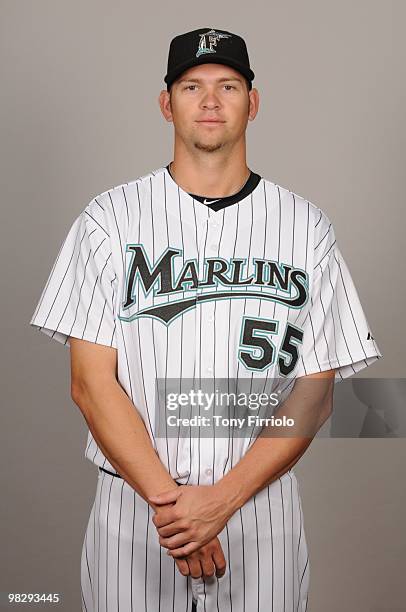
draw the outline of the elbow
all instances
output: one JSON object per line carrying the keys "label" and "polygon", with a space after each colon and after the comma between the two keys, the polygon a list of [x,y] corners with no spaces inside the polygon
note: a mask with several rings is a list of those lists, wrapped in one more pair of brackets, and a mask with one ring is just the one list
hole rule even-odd
{"label": "elbow", "polygon": [[81,409],[81,406],[83,402],[83,386],[79,382],[75,380],[71,380],[71,398],[76,405]]}
{"label": "elbow", "polygon": [[80,377],[71,377],[71,398],[81,411],[86,418],[92,412],[102,406],[107,397],[111,397],[117,386],[117,381],[114,377],[104,376]]}
{"label": "elbow", "polygon": [[71,379],[71,399],[85,416],[86,408],[89,404],[89,390],[87,386],[81,381],[75,379]]}
{"label": "elbow", "polygon": [[333,412],[333,399],[332,394],[328,394],[326,398],[324,399],[320,413],[320,426],[322,425],[329,419]]}

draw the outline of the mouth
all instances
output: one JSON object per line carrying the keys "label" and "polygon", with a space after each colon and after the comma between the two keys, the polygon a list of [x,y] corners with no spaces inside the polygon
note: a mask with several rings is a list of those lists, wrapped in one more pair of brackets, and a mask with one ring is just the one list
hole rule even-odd
{"label": "mouth", "polygon": [[216,120],[199,120],[201,121],[197,121],[197,123],[205,125],[219,125],[225,123],[224,121]]}

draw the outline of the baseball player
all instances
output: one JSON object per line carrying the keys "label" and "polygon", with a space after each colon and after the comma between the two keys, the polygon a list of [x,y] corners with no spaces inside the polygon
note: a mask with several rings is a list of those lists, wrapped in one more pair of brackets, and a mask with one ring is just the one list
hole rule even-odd
{"label": "baseball player", "polygon": [[90,426],[85,456],[98,467],[97,489],[84,538],[81,561],[82,609],[88,612],[223,611],[295,612],[307,610],[310,566],[298,483],[292,467],[307,448],[295,439],[262,438],[258,435],[239,436],[230,424],[228,436],[205,436],[202,423],[187,435],[172,435],[165,404],[160,403],[157,384],[176,382],[178,392],[207,383],[214,392],[218,381],[230,381],[230,388],[273,390],[275,379],[289,384],[319,378],[330,384],[353,375],[381,357],[328,216],[315,204],[247,168],[245,130],[258,112],[259,98],[244,39],[225,30],[202,28],[175,37],[170,44],[166,77],[158,102],[164,118],[174,124],[174,154],[172,162],[95,196],[77,216],[64,240],[30,323],[71,350],[72,396]]}

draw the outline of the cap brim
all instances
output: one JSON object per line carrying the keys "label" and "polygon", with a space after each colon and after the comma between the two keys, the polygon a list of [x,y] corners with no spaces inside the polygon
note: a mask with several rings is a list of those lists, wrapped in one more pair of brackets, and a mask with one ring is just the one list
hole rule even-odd
{"label": "cap brim", "polygon": [[203,59],[192,59],[177,66],[175,70],[167,74],[164,78],[164,83],[173,83],[183,72],[192,67],[207,63],[213,63],[226,65],[231,67],[245,76],[250,81],[254,80],[255,75],[253,71],[245,66],[238,63],[227,57],[223,57],[212,54],[214,55],[201,56]]}

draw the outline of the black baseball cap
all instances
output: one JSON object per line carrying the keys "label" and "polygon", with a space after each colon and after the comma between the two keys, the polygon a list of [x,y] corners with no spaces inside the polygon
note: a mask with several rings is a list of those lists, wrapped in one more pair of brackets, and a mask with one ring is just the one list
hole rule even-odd
{"label": "black baseball cap", "polygon": [[186,70],[196,65],[211,63],[225,64],[238,71],[247,79],[249,89],[253,88],[251,81],[256,77],[250,66],[246,44],[242,37],[227,31],[211,28],[200,28],[177,36],[171,40],[168,57],[167,73],[164,79],[168,90],[173,82]]}

